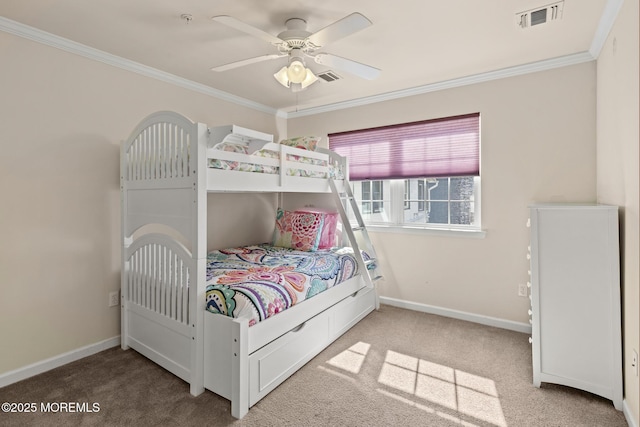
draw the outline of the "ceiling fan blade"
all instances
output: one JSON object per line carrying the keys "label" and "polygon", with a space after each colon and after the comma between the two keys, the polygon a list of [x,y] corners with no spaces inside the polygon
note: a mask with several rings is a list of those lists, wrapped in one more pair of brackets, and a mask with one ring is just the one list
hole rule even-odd
{"label": "ceiling fan blade", "polygon": [[368,80],[372,80],[378,77],[381,71],[381,70],[355,61],[329,54],[322,53],[313,56],[315,62],[319,64],[338,69]]}
{"label": "ceiling fan blade", "polygon": [[326,45],[370,26],[373,23],[363,15],[357,12],[349,15],[333,23],[311,35],[307,38],[310,42],[319,47]]}
{"label": "ceiling fan blade", "polygon": [[279,38],[261,30],[230,16],[224,15],[220,15],[210,18],[213,20],[220,23],[243,32],[261,39],[276,46],[284,42]]}
{"label": "ceiling fan blade", "polygon": [[256,57],[234,62],[211,68],[212,71],[217,71],[219,72],[228,70],[263,61],[268,60],[280,58],[288,55],[285,54],[268,54],[262,56]]}

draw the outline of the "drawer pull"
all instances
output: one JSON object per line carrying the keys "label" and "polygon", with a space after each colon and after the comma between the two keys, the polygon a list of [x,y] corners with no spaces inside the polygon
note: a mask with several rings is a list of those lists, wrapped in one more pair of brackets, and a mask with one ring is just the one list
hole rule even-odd
{"label": "drawer pull", "polygon": [[304,322],[291,330],[290,332],[295,333],[296,333],[303,329],[306,324],[306,322]]}

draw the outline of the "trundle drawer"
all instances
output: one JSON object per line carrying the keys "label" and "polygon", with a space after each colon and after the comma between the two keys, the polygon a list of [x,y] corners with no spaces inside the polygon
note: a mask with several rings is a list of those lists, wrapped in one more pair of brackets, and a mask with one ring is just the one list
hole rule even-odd
{"label": "trundle drawer", "polygon": [[249,356],[249,373],[250,381],[249,406],[253,405],[310,360],[329,343],[330,314],[326,311],[311,319],[269,344]]}
{"label": "trundle drawer", "polygon": [[331,308],[332,315],[331,334],[331,340],[336,339],[369,313],[375,309],[375,291],[371,288],[363,288],[351,296],[346,298]]}

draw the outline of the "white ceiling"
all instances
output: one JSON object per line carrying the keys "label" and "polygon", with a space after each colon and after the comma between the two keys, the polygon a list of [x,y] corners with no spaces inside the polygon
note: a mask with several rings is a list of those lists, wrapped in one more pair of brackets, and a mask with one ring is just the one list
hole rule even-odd
{"label": "white ceiling", "polygon": [[[449,0],[445,1],[411,0],[326,0],[320,1],[298,0],[42,0],[1,0],[0,5],[0,29],[20,34],[37,34],[36,39],[52,39],[54,45],[65,45],[70,40],[86,46],[72,44],[72,50],[101,54],[107,53],[132,66],[142,64],[146,70],[158,70],[218,93],[229,94],[266,108],[285,112],[316,109],[360,99],[399,96],[454,81],[462,81],[501,72],[592,60],[599,50],[598,43],[604,40],[615,4],[621,0],[564,0],[562,19],[524,29],[516,25],[516,13],[545,6],[554,0]],[[284,30],[284,22],[291,17],[305,18],[309,32],[314,32],[353,12],[360,12],[374,22],[371,26],[325,47],[321,50],[382,69],[381,76],[372,82],[335,70],[343,79],[330,83],[318,82],[301,92],[293,93],[276,82],[272,75],[287,62],[285,57],[223,72],[213,72],[209,68],[230,62],[276,52],[275,48],[264,41],[210,20],[214,15],[229,15],[274,35]],[[307,63],[316,73],[328,69],[312,62]],[[189,23],[180,17],[189,13],[193,18]]]}

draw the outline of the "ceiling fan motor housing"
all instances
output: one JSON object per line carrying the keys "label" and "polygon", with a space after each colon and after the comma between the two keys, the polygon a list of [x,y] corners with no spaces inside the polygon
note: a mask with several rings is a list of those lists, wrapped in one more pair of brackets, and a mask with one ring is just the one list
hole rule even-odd
{"label": "ceiling fan motor housing", "polygon": [[290,18],[285,23],[287,30],[279,33],[277,37],[285,41],[288,48],[291,49],[307,49],[312,47],[307,42],[307,38],[312,34],[306,30],[306,21],[299,18]]}

